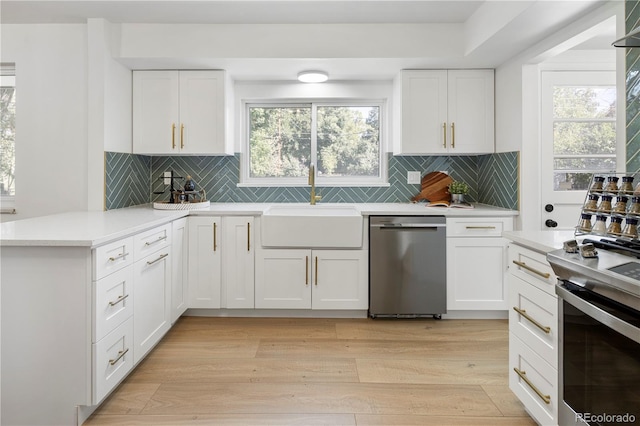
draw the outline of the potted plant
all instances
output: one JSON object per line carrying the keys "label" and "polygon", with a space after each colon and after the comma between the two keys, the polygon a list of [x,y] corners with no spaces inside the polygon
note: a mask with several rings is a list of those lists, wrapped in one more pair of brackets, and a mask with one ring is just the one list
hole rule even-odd
{"label": "potted plant", "polygon": [[460,181],[454,181],[449,184],[448,189],[451,196],[452,202],[456,203],[460,203],[464,202],[464,195],[469,193],[469,189],[468,185],[464,182]]}

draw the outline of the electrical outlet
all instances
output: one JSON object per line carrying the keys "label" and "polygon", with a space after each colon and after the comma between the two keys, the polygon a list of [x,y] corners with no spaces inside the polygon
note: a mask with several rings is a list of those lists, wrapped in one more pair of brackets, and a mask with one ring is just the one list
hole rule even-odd
{"label": "electrical outlet", "polygon": [[407,174],[407,183],[410,184],[420,184],[421,175],[419,171],[408,171]]}
{"label": "electrical outlet", "polygon": [[163,180],[165,185],[170,185],[171,183],[171,171],[165,171],[163,175]]}

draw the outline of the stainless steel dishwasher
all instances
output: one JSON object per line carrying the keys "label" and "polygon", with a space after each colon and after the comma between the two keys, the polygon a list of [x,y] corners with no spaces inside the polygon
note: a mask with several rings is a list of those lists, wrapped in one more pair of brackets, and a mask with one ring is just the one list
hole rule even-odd
{"label": "stainless steel dishwasher", "polygon": [[409,318],[429,315],[439,319],[446,311],[446,218],[442,216],[369,216],[369,314],[370,318],[383,317]]}

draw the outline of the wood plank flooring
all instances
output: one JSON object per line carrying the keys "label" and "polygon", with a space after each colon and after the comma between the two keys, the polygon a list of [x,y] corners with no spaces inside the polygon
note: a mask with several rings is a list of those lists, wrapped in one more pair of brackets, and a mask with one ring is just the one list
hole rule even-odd
{"label": "wood plank flooring", "polygon": [[272,318],[219,318],[183,317],[148,356],[87,421],[85,425],[406,425],[499,426],[536,425],[508,388],[508,328],[506,320],[420,320]]}

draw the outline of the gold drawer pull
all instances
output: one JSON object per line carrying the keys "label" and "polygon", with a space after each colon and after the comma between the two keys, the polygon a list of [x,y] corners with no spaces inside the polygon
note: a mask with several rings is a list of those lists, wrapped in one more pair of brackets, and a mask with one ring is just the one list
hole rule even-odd
{"label": "gold drawer pull", "polygon": [[522,309],[519,308],[514,306],[513,309],[518,313],[544,332],[548,334],[550,333],[551,329],[550,327],[542,325],[526,313],[526,310]]}
{"label": "gold drawer pull", "polygon": [[247,250],[249,253],[250,249],[250,237],[251,233],[250,228],[250,224],[248,221],[247,226]]}
{"label": "gold drawer pull", "polygon": [[308,285],[309,269],[309,258],[307,255],[305,258],[305,285]]}
{"label": "gold drawer pull", "polygon": [[517,265],[546,279],[550,278],[550,273],[547,273],[539,271],[527,265],[523,262],[513,260],[513,263]]}
{"label": "gold drawer pull", "polygon": [[171,129],[172,131],[172,149],[175,149],[176,146],[175,141],[175,130],[176,126],[175,123],[172,123]]}
{"label": "gold drawer pull", "polygon": [[145,246],[149,246],[161,241],[166,240],[167,238],[166,234],[165,236],[161,237],[153,241],[149,242],[145,242]]}
{"label": "gold drawer pull", "polygon": [[447,129],[446,122],[444,122],[442,128],[443,126],[443,148],[447,149]]}
{"label": "gold drawer pull", "polygon": [[453,148],[455,148],[455,124],[453,121],[451,124],[451,135],[452,139],[451,146]]}
{"label": "gold drawer pull", "polygon": [[110,256],[109,261],[113,262],[117,260],[125,257],[129,255],[129,253],[123,253],[111,258]]}
{"label": "gold drawer pull", "polygon": [[113,366],[114,365],[121,359],[123,358],[125,354],[129,351],[129,348],[128,348],[123,351],[119,351],[118,354],[118,356],[114,359],[109,360],[109,364]]}
{"label": "gold drawer pull", "polygon": [[318,283],[318,258],[316,255],[315,260],[315,284],[317,287]]}
{"label": "gold drawer pull", "polygon": [[183,149],[184,147],[184,124],[181,123],[180,130],[180,148]]}
{"label": "gold drawer pull", "polygon": [[109,301],[109,306],[114,306],[122,302],[127,298],[130,296],[127,294],[119,297],[116,301],[110,302]]}
{"label": "gold drawer pull", "polygon": [[466,226],[466,229],[496,229],[496,226]]}
{"label": "gold drawer pull", "polygon": [[524,371],[519,370],[518,368],[514,367],[514,371],[517,373],[519,377],[523,379],[532,390],[547,404],[550,404],[551,400],[551,399],[550,395],[544,395],[536,386],[532,384],[526,376],[526,372]]}
{"label": "gold drawer pull", "polygon": [[214,252],[217,251],[217,224],[215,221],[213,224],[213,250]]}
{"label": "gold drawer pull", "polygon": [[147,261],[147,264],[150,265],[154,264],[167,257],[168,255],[168,253],[164,254],[162,254],[156,259],[152,261]]}

